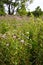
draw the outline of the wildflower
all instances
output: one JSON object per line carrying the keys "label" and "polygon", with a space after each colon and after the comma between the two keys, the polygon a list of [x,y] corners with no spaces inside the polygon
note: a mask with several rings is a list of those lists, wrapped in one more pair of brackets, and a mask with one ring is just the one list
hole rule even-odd
{"label": "wildflower", "polygon": [[24,43],[24,40],[19,41],[22,43]]}
{"label": "wildflower", "polygon": [[7,43],[6,45],[8,48],[9,44],[9,43]]}
{"label": "wildflower", "polygon": [[28,39],[29,39],[29,37],[25,37]]}
{"label": "wildflower", "polygon": [[4,34],[3,33],[2,38],[6,38],[6,34]]}
{"label": "wildflower", "polygon": [[16,39],[16,35],[13,35],[13,38]]}

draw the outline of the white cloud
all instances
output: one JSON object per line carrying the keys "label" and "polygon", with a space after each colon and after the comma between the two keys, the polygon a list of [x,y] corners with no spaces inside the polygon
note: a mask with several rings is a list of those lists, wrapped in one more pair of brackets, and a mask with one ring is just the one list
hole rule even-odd
{"label": "white cloud", "polygon": [[40,6],[40,7],[43,11],[43,0],[34,0],[33,3],[28,6],[28,7],[30,10],[31,11],[36,10],[34,9],[38,6]]}

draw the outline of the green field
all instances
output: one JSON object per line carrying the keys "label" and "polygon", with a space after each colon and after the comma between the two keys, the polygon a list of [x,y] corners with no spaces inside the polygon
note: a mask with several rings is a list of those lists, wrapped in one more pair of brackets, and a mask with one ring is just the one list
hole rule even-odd
{"label": "green field", "polygon": [[43,65],[43,18],[39,17],[37,17],[37,18],[33,16],[27,17],[13,16],[4,16],[6,17],[3,16],[1,17],[0,18],[0,65]]}

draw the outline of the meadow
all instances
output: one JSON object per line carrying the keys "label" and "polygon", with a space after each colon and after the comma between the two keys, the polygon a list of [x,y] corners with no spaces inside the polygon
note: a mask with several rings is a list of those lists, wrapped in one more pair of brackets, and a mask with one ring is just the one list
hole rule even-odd
{"label": "meadow", "polygon": [[39,17],[37,17],[37,18],[33,16],[27,17],[22,17],[18,16],[20,17],[16,16],[4,16],[6,17],[2,16],[0,18],[0,65],[43,65],[43,18]]}

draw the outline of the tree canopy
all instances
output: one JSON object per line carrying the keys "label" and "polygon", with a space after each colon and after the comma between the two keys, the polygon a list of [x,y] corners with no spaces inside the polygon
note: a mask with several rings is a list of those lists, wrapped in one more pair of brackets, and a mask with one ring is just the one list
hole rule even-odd
{"label": "tree canopy", "polygon": [[[21,7],[22,11],[27,9],[25,9],[25,3],[28,1],[31,3],[33,0],[15,0],[14,2],[13,0],[2,0],[0,1],[0,5],[2,8],[3,9],[3,5],[6,4],[8,6],[8,14],[13,14],[14,13],[14,10],[16,6],[18,6],[17,11],[18,11],[18,9]],[[11,13],[11,9],[12,9],[12,13]],[[2,6],[1,5],[2,5]],[[23,6],[24,6],[24,7]],[[24,9],[23,9],[24,8]],[[1,10],[1,9],[0,9]]]}

